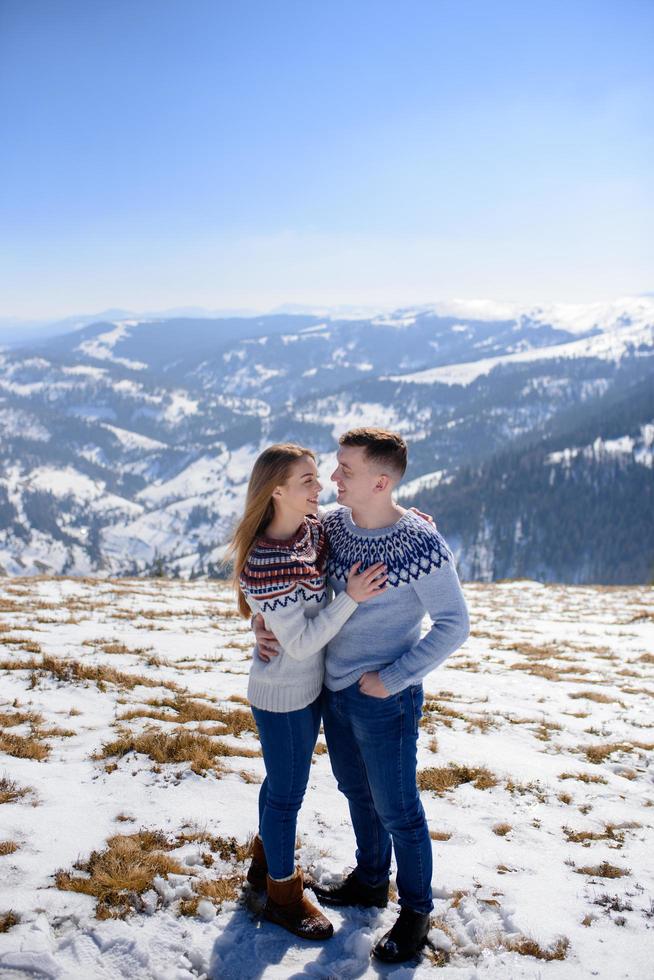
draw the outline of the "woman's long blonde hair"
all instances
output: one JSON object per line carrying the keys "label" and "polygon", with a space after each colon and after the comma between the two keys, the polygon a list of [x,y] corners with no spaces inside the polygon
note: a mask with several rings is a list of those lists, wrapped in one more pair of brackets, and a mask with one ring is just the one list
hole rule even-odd
{"label": "woman's long blonde hair", "polygon": [[275,488],[286,483],[289,477],[292,466],[298,459],[307,456],[315,461],[315,455],[311,450],[292,443],[272,445],[262,452],[256,460],[249,480],[244,513],[234,531],[229,547],[229,553],[233,560],[232,583],[237,594],[239,612],[245,618],[251,617],[251,610],[241,590],[239,579],[256,538],[264,534],[274,515],[274,507],[272,495]]}

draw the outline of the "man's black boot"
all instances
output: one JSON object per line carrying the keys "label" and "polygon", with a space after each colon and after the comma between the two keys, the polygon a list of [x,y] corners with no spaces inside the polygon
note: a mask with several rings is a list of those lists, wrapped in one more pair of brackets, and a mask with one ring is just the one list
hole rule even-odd
{"label": "man's black boot", "polygon": [[389,881],[377,886],[369,886],[360,881],[353,870],[340,885],[325,888],[312,881],[311,886],[318,899],[322,904],[335,907],[354,906],[385,908],[388,903]]}
{"label": "man's black boot", "polygon": [[413,958],[425,943],[430,927],[430,913],[424,914],[415,912],[407,908],[402,908],[398,918],[390,931],[386,933],[373,949],[374,956],[387,963],[400,963]]}

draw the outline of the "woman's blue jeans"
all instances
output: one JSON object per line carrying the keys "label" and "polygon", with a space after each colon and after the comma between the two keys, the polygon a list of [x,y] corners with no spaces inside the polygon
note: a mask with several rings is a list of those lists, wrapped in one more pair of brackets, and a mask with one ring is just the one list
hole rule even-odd
{"label": "woman's blue jeans", "polygon": [[267,775],[259,792],[259,833],[262,839],[270,877],[278,879],[293,875],[295,868],[295,848],[297,817],[307,786],[313,752],[319,731],[321,714],[320,697],[307,707],[292,712],[273,712],[251,707],[258,731]]}
{"label": "woman's blue jeans", "polygon": [[424,697],[422,685],[412,685],[398,693],[382,699],[363,694],[356,683],[338,692],[323,689],[323,722],[332,768],[340,790],[347,797],[357,845],[356,875],[363,883],[374,886],[388,880],[391,860],[391,841],[397,864],[397,882],[400,904],[420,913],[429,913],[433,907],[431,886],[432,870],[432,847],[426,820],[416,783],[417,738]]}

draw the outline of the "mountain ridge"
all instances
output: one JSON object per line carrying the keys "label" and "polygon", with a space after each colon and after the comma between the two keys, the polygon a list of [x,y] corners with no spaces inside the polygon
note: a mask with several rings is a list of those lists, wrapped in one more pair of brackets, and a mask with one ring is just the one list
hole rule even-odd
{"label": "mountain ridge", "polygon": [[[637,386],[651,384],[654,349],[654,300],[639,298],[552,311],[549,323],[545,312],[503,309],[474,306],[475,316],[447,315],[430,308],[409,308],[354,321],[299,314],[214,319],[126,320],[85,325],[80,330],[0,352],[0,567],[12,575],[44,570],[85,574],[148,574],[155,570],[187,576],[216,572],[232,522],[242,505],[251,465],[264,444],[287,439],[316,448],[321,476],[328,488],[337,434],[354,425],[375,424],[398,429],[410,443],[410,461],[402,503],[420,500],[429,479],[439,502],[461,484],[463,468],[479,467],[512,448],[514,467],[558,426],[572,434],[577,419],[587,418],[588,446],[599,433],[595,402],[614,407],[637,398]],[[443,532],[454,540],[464,571],[473,523],[479,533],[478,510],[467,531],[458,516]],[[651,464],[636,460],[640,444],[632,441],[630,451],[641,476],[651,480]],[[541,573],[578,577],[570,562]],[[451,375],[470,364],[485,368],[455,382]],[[594,462],[596,479],[610,459]],[[469,566],[472,577],[482,575],[480,562]],[[633,477],[614,473],[615,487]],[[638,520],[647,520],[642,504],[635,503]],[[415,374],[441,371],[429,380]]]}

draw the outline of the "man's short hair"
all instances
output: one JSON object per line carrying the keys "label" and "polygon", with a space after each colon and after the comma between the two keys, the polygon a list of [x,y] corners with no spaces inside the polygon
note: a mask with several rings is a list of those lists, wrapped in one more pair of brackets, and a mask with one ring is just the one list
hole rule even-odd
{"label": "man's short hair", "polygon": [[350,430],[339,437],[339,445],[344,446],[362,447],[365,451],[365,456],[368,461],[388,470],[400,480],[406,471],[408,454],[406,442],[396,433],[377,428],[364,427]]}

